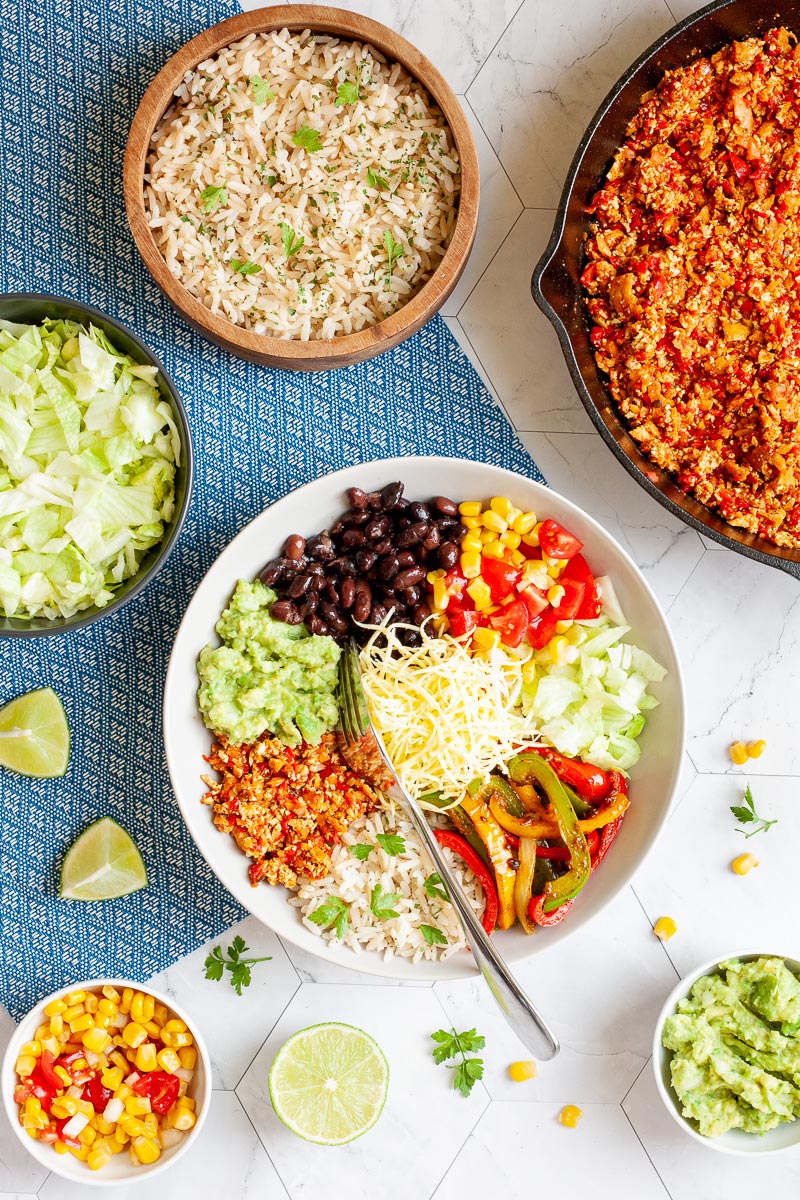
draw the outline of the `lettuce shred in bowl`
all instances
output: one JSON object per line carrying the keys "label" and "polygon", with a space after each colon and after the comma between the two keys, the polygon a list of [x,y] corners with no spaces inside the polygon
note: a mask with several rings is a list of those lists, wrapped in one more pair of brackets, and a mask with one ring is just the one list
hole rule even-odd
{"label": "lettuce shred in bowl", "polygon": [[35,326],[0,320],[0,610],[7,618],[70,617],[86,607],[108,605],[120,584],[136,574],[147,551],[161,540],[174,511],[174,482],[182,446],[170,406],[156,387],[157,367],[141,364],[115,349],[101,330],[69,320],[46,320]]}

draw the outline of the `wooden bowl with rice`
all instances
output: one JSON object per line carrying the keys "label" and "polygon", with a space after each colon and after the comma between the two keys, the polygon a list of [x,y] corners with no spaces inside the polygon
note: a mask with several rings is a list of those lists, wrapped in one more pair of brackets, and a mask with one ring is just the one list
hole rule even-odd
{"label": "wooden bowl with rice", "polygon": [[311,4],[264,8],[227,19],[192,39],[162,67],[143,97],[130,129],[124,164],[124,193],[130,227],[146,266],[162,290],[192,327],[236,355],[274,368],[322,370],[368,360],[408,338],[439,310],[462,274],[474,240],[479,205],[479,171],[474,140],[458,100],[437,69],[405,39],[376,21],[346,11]]}

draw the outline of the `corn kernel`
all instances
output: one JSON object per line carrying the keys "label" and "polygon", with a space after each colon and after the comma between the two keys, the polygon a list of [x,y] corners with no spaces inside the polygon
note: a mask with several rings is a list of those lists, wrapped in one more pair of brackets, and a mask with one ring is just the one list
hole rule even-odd
{"label": "corn kernel", "polygon": [[[426,578],[428,583],[432,585],[437,581],[445,578],[446,572],[442,569],[437,569],[428,572]],[[165,1006],[155,1005],[154,1015],[156,1019],[158,1019],[157,1010]],[[165,1015],[161,1021],[161,1025],[167,1019]],[[166,1009],[164,1009],[164,1013],[166,1014]]]}
{"label": "corn kernel", "polygon": [[504,559],[508,550],[500,541],[496,540],[483,546],[483,555],[488,558],[500,561]]}
{"label": "corn kernel", "polygon": [[147,1038],[147,1031],[138,1023],[134,1021],[130,1021],[122,1030],[122,1037],[124,1042],[130,1047],[134,1049],[138,1048]]}
{"label": "corn kernel", "polygon": [[737,765],[742,765],[747,761],[749,756],[747,748],[744,743],[738,741],[731,744],[729,751],[732,762]]}
{"label": "corn kernel", "polygon": [[123,991],[122,997],[119,1003],[120,1012],[127,1014],[130,1012],[131,1005],[134,994],[134,990],[130,988],[125,988]]}
{"label": "corn kernel", "polygon": [[561,1111],[559,1118],[560,1123],[565,1126],[571,1128],[575,1128],[583,1114],[579,1107],[572,1105],[567,1105]]}
{"label": "corn kernel", "polygon": [[104,1114],[96,1114],[94,1121],[94,1126],[99,1134],[104,1135],[112,1135],[115,1128],[115,1124],[105,1119]]}
{"label": "corn kernel", "polygon": [[663,941],[669,940],[677,931],[677,923],[670,917],[662,917],[658,919],[653,927],[653,933]]}
{"label": "corn kernel", "polygon": [[527,560],[524,554],[520,550],[516,549],[515,550],[511,550],[507,557],[514,566],[518,567],[522,567]]}
{"label": "corn kernel", "polygon": [[111,1037],[105,1030],[95,1027],[87,1030],[82,1039],[83,1046],[94,1053],[99,1054],[106,1050],[112,1043]]}
{"label": "corn kernel", "polygon": [[56,1037],[60,1037],[64,1030],[64,1020],[62,1014],[56,1014],[50,1018],[49,1029],[51,1034]]}
{"label": "corn kernel", "polygon": [[65,1021],[69,1023],[81,1016],[86,1012],[85,1005],[81,1003],[79,1004],[75,1004],[65,1009],[63,1016]]}
{"label": "corn kernel", "polygon": [[536,665],[532,658],[522,666],[522,676],[524,684],[529,684],[535,681],[536,675]]}
{"label": "corn kernel", "polygon": [[76,1115],[78,1111],[77,1101],[72,1096],[62,1096],[52,1101],[51,1114],[60,1120]]}
{"label": "corn kernel", "polygon": [[512,505],[507,514],[504,515],[510,530],[512,529],[515,521],[522,516],[522,511]]}
{"label": "corn kernel", "polygon": [[130,1141],[130,1136],[118,1123],[113,1134],[113,1140],[117,1142],[121,1149],[123,1147]]}
{"label": "corn kernel", "polygon": [[[133,1093],[132,1088],[123,1082],[115,1091],[115,1097],[124,1101],[129,1096]],[[126,1075],[128,1072],[129,1064],[126,1063]]]}
{"label": "corn kernel", "polygon": [[196,1111],[196,1103],[194,1099],[187,1095],[181,1095],[178,1100],[176,1106],[178,1110],[185,1108],[191,1109],[192,1111]]}
{"label": "corn kernel", "polygon": [[159,1131],[159,1117],[154,1113],[149,1113],[142,1118],[145,1129],[145,1136],[157,1138]]}
{"label": "corn kernel", "polygon": [[566,593],[564,587],[560,585],[554,585],[549,588],[547,595],[548,602],[555,608],[559,606]]}
{"label": "corn kernel", "polygon": [[[160,1003],[156,1003],[154,1010],[154,1018],[162,1027],[169,1018],[168,1010],[166,1006]],[[441,577],[444,578],[446,572],[442,571]]]}
{"label": "corn kernel", "polygon": [[125,1098],[125,1109],[127,1114],[132,1117],[139,1117],[151,1112],[151,1103],[149,1098],[145,1096],[139,1096],[135,1092]]}
{"label": "corn kernel", "polygon": [[118,1012],[118,1004],[107,998],[102,998],[98,1004],[98,1013],[100,1013],[114,1017]]}
{"label": "corn kernel", "polygon": [[197,1052],[196,1048],[192,1046],[178,1049],[178,1055],[181,1067],[187,1070],[194,1070],[197,1062]]}
{"label": "corn kernel", "polygon": [[22,1045],[20,1049],[20,1055],[29,1055],[35,1057],[40,1057],[42,1052],[41,1040],[33,1040]]}
{"label": "corn kernel", "polygon": [[759,740],[748,742],[746,746],[749,758],[755,759],[760,758],[766,748],[767,744],[765,740],[759,738]]}
{"label": "corn kernel", "polygon": [[114,1093],[121,1084],[124,1076],[122,1069],[115,1067],[103,1071],[101,1075],[101,1081],[105,1087],[109,1088]]}
{"label": "corn kernel", "polygon": [[98,1011],[93,1016],[95,1027],[102,1030],[107,1030],[111,1027],[114,1017],[110,1014]]}
{"label": "corn kernel", "polygon": [[19,1078],[26,1078],[31,1074],[37,1065],[36,1058],[32,1055],[21,1055],[16,1059],[15,1070]]}
{"label": "corn kernel", "polygon": [[104,985],[102,988],[102,996],[118,1006],[121,1000],[121,994],[111,985]]}
{"label": "corn kernel", "polygon": [[166,1046],[176,1049],[185,1046],[191,1045],[193,1041],[192,1035],[188,1032],[169,1032],[162,1029],[162,1040]]}
{"label": "corn kernel", "polygon": [[440,611],[446,609],[449,599],[449,592],[443,579],[442,579],[434,581],[432,598],[433,604],[433,608]]}
{"label": "corn kernel", "polygon": [[489,651],[500,645],[500,634],[497,630],[485,628],[477,628],[473,635],[473,646],[482,651]]}
{"label": "corn kernel", "polygon": [[490,502],[490,509],[497,514],[507,522],[509,514],[513,507],[510,500],[506,497],[493,497]]}
{"label": "corn kernel", "polygon": [[[532,533],[537,524],[537,518],[535,512],[521,512],[514,520],[512,524],[513,531],[519,534],[524,538]],[[538,546],[539,542],[538,533],[537,529],[535,542],[527,543],[533,546]]]}
{"label": "corn kernel", "polygon": [[477,578],[481,571],[481,555],[477,552],[472,551],[461,554],[460,563],[461,570],[464,576],[469,579]]}
{"label": "corn kernel", "polygon": [[569,647],[569,641],[562,635],[552,638],[548,646],[550,655],[554,663],[559,663],[565,661],[567,651]]}
{"label": "corn kernel", "polygon": [[48,1051],[57,1057],[61,1052],[61,1046],[59,1038],[51,1035],[41,1039],[42,1052]]}
{"label": "corn kernel", "polygon": [[118,1123],[118,1128],[122,1128],[131,1138],[140,1137],[144,1135],[145,1129],[143,1122],[139,1117],[131,1115],[124,1115]]}
{"label": "corn kernel", "polygon": [[110,1053],[109,1056],[110,1061],[114,1066],[120,1070],[123,1078],[128,1074],[128,1066],[127,1061],[123,1055],[117,1050]]}
{"label": "corn kernel", "polygon": [[736,875],[743,876],[761,864],[759,862],[752,853],[745,853],[735,858],[731,863],[731,868]]}
{"label": "corn kernel", "polygon": [[151,1164],[158,1160],[161,1154],[161,1150],[158,1143],[155,1139],[146,1137],[135,1137],[132,1143],[133,1151],[140,1162],[147,1165]]}
{"label": "corn kernel", "polygon": [[500,535],[495,531],[485,527],[480,530],[479,535],[482,546],[499,541],[498,540]]}
{"label": "corn kernel", "polygon": [[67,1005],[74,1005],[85,1002],[86,994],[85,990],[78,989],[67,993],[65,997]]}
{"label": "corn kernel", "polygon": [[483,579],[479,577],[471,582],[466,588],[467,594],[471,597],[475,604],[476,610],[481,611],[487,607],[491,602],[491,592],[489,587]]}
{"label": "corn kernel", "polygon": [[515,1062],[510,1065],[508,1073],[511,1079],[515,1082],[525,1082],[535,1077],[537,1073],[537,1066],[533,1060]]}
{"label": "corn kernel", "polygon": [[174,1128],[182,1131],[186,1131],[192,1128],[196,1122],[196,1117],[193,1111],[185,1107],[181,1107],[176,1114],[174,1122]]}
{"label": "corn kernel", "polygon": [[93,1014],[97,1012],[99,1001],[95,993],[89,993],[86,997],[84,1004],[86,1011]]}
{"label": "corn kernel", "polygon": [[521,543],[521,535],[512,531],[508,530],[500,536],[500,542],[509,549],[517,549]]}
{"label": "corn kernel", "polygon": [[160,1040],[161,1034],[161,1026],[153,1020],[148,1020],[144,1026],[150,1038],[154,1040]]}
{"label": "corn kernel", "polygon": [[78,1149],[68,1145],[67,1149],[69,1153],[82,1162],[88,1162],[89,1151],[88,1147],[82,1146]]}
{"label": "corn kernel", "polygon": [[91,1146],[97,1138],[97,1132],[90,1124],[83,1129],[79,1135],[79,1138],[84,1145]]}
{"label": "corn kernel", "polygon": [[75,1102],[77,1106],[78,1112],[83,1114],[91,1119],[95,1114],[94,1106],[90,1101],[81,1099],[76,1099]]}
{"label": "corn kernel", "polygon": [[476,552],[480,553],[483,545],[482,537],[475,531],[471,531],[462,539],[461,548],[461,552]]}
{"label": "corn kernel", "polygon": [[85,1013],[74,1020],[70,1021],[69,1025],[71,1033],[81,1033],[93,1028],[94,1022],[91,1014]]}
{"label": "corn kernel", "polygon": [[34,1039],[40,1041],[47,1037],[49,1032],[49,1024],[43,1023],[37,1027],[33,1035]]}
{"label": "corn kernel", "polygon": [[480,517],[482,510],[482,505],[480,501],[464,501],[458,505],[459,514],[463,517]]}
{"label": "corn kernel", "polygon": [[461,517],[460,524],[470,531],[479,530],[482,528],[482,521],[480,516],[473,517]]}
{"label": "corn kernel", "polygon": [[150,1072],[155,1070],[157,1065],[157,1053],[155,1045],[151,1042],[146,1042],[139,1047],[136,1054],[135,1063],[138,1070],[142,1072]]}
{"label": "corn kernel", "polygon": [[155,1004],[155,999],[150,995],[145,993],[137,992],[134,995],[131,1006],[131,1016],[134,1021],[144,1024],[153,1019]]}
{"label": "corn kernel", "polygon": [[64,1068],[59,1065],[55,1065],[52,1069],[65,1088],[72,1086],[72,1079],[69,1073]]}
{"label": "corn kernel", "polygon": [[482,521],[484,528],[500,534],[504,533],[508,527],[507,522],[498,514],[492,510],[488,510],[482,514]]}
{"label": "corn kernel", "polygon": [[62,1155],[66,1154],[68,1151],[67,1145],[58,1138],[53,1145],[53,1148],[56,1153]]}
{"label": "corn kernel", "polygon": [[92,1149],[87,1158],[87,1164],[91,1170],[99,1170],[106,1166],[111,1160],[111,1152],[104,1144]]}

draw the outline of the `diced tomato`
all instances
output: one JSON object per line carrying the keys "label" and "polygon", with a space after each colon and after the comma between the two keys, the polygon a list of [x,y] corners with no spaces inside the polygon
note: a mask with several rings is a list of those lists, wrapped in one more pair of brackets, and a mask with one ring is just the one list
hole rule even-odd
{"label": "diced tomato", "polygon": [[43,1048],[39,1063],[44,1078],[54,1091],[59,1091],[63,1089],[64,1085],[62,1080],[55,1074],[54,1069],[56,1058],[53,1053]]}
{"label": "diced tomato", "polygon": [[81,1149],[82,1144],[79,1138],[65,1134],[64,1129],[65,1125],[73,1118],[69,1117],[56,1121],[57,1138],[66,1145],[74,1149]]}
{"label": "diced tomato", "polygon": [[559,620],[570,620],[576,617],[584,598],[585,588],[584,584],[574,579],[563,579],[563,572],[558,582],[564,589],[565,595],[555,609]]}
{"label": "diced tomato", "polygon": [[40,1100],[42,1107],[45,1112],[49,1112],[56,1092],[61,1089],[61,1085],[57,1088],[53,1088],[46,1079],[38,1063],[30,1075],[28,1080],[31,1090],[31,1095]]}
{"label": "diced tomato", "polygon": [[82,1098],[91,1102],[96,1112],[103,1113],[113,1094],[112,1090],[103,1085],[99,1075],[93,1075],[84,1089]]}
{"label": "diced tomato", "polygon": [[45,1144],[54,1144],[57,1139],[57,1131],[55,1125],[53,1125],[41,1130],[37,1131],[37,1140]]}
{"label": "diced tomato", "polygon": [[504,561],[483,557],[481,565],[481,574],[490,589],[493,602],[498,603],[510,595],[520,578],[521,574],[520,569]]}
{"label": "diced tomato", "polygon": [[533,585],[528,585],[519,595],[527,610],[529,620],[532,620],[539,616],[548,606],[548,601],[545,595]]}
{"label": "diced tomato", "polygon": [[520,599],[503,607],[490,617],[490,625],[500,633],[503,644],[512,648],[518,647],[523,641],[529,622],[528,613],[525,605]]}
{"label": "diced tomato", "polygon": [[28,1079],[17,1084],[14,1090],[14,1102],[18,1105],[23,1105],[25,1101],[33,1095],[32,1089]]}
{"label": "diced tomato", "polygon": [[594,577],[584,557],[580,553],[571,559],[561,574],[558,581],[562,586],[566,587],[567,581],[583,584],[583,597],[575,616],[579,620],[588,620],[599,616],[602,610],[602,605],[597,590]]}
{"label": "diced tomato", "polygon": [[518,548],[527,560],[541,560],[541,547],[528,546],[523,540]]}
{"label": "diced tomato", "polygon": [[553,520],[548,518],[541,525],[539,531],[539,541],[543,553],[554,559],[571,559],[582,550],[583,543],[563,527]]}
{"label": "diced tomato", "polygon": [[454,637],[461,637],[467,634],[472,634],[479,625],[480,621],[479,615],[475,612],[470,610],[463,610],[458,608],[451,610],[448,608],[447,614],[450,625],[450,631]]}
{"label": "diced tomato", "polygon": [[738,155],[731,152],[729,158],[731,165],[737,177],[740,181],[744,181],[749,177],[751,172],[748,163]]}
{"label": "diced tomato", "polygon": [[144,1074],[132,1085],[134,1092],[150,1099],[152,1111],[160,1115],[166,1115],[178,1098],[180,1087],[180,1081],[178,1077],[165,1071],[155,1071]]}
{"label": "diced tomato", "polygon": [[459,567],[455,567],[445,574],[444,581],[445,585],[448,592],[452,598],[459,598],[463,596],[468,581],[461,571]]}
{"label": "diced tomato", "polygon": [[555,609],[550,607],[530,622],[528,628],[528,640],[535,649],[541,649],[549,643],[555,633],[555,628],[559,618]]}

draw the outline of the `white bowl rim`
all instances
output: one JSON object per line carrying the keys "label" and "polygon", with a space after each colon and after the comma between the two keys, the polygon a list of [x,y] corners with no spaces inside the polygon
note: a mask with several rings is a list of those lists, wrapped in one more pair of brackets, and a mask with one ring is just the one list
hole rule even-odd
{"label": "white bowl rim", "polygon": [[[119,1187],[150,1180],[176,1163],[194,1143],[206,1120],[212,1093],[212,1068],[208,1049],[193,1020],[177,1001],[146,983],[115,976],[93,978],[64,985],[40,999],[19,1021],[8,1043],[0,1068],[0,1075],[5,1113],[18,1139],[35,1160],[60,1177],[86,1186]],[[168,1158],[159,1158],[156,1163],[137,1167],[132,1166],[121,1177],[109,1178],[101,1171],[86,1170],[86,1177],[62,1169],[62,1157],[71,1164],[78,1161],[71,1156],[61,1156],[54,1153],[51,1146],[41,1146],[25,1132],[18,1119],[18,1107],[13,1098],[13,1092],[6,1090],[6,1080],[15,1075],[14,1069],[20,1046],[30,1039],[27,1027],[49,1003],[62,997],[65,992],[79,990],[98,990],[104,986],[112,986],[120,990],[128,987],[145,992],[167,1008],[184,1022],[192,1034],[204,1072],[202,1103],[197,1103],[195,1124]],[[49,1151],[49,1157],[44,1157],[44,1151]]]}
{"label": "white bowl rim", "polygon": [[[244,871],[240,880],[225,879],[194,838],[191,817],[177,784],[178,773],[171,746],[169,701],[175,682],[176,667],[175,648],[191,621],[193,607],[207,577],[223,557],[235,559],[237,546],[245,540],[253,526],[274,510],[325,482],[329,487],[338,484],[341,492],[354,485],[351,476],[357,471],[382,470],[388,479],[401,479],[410,462],[435,472],[437,466],[463,465],[489,471],[501,482],[526,486],[539,495],[544,504],[551,498],[588,524],[601,542],[606,540],[634,573],[639,590],[645,594],[660,621],[660,631],[671,653],[675,669],[671,672],[676,691],[675,734],[677,748],[668,790],[668,801],[659,820],[655,823],[646,848],[636,863],[623,874],[614,890],[596,911],[582,914],[579,928],[583,928],[596,918],[631,881],[652,851],[663,827],[674,808],[686,743],[686,695],[681,664],[674,638],[661,605],[637,564],[617,540],[593,517],[578,505],[550,487],[518,472],[480,460],[451,455],[404,455],[383,459],[373,459],[321,475],[287,492],[246,523],[214,559],[198,585],[175,634],[165,677],[162,715],[165,753],[172,788],[183,817],[199,851],[221,883],[247,911],[266,924],[250,905],[251,888]],[[315,939],[314,948],[298,943],[289,931],[282,929],[278,935],[318,958],[344,968],[389,979],[404,980],[409,978],[407,959],[390,958],[386,963],[378,953],[367,952],[356,954],[348,948],[337,946],[322,938]],[[465,952],[447,960],[447,976],[436,972],[437,963],[420,961],[420,982],[442,978],[473,978],[476,971],[471,955]],[[532,954],[509,961],[524,962],[558,943],[542,940]],[[297,929],[304,928],[298,915]]]}
{"label": "white bowl rim", "polygon": [[694,984],[703,976],[717,974],[722,964],[733,959],[752,961],[759,958],[780,958],[795,974],[800,974],[800,959],[786,954],[747,950],[720,954],[680,978],[668,996],[656,1020],[652,1049],[651,1062],[658,1092],[667,1110],[682,1130],[705,1148],[743,1158],[768,1156],[794,1150],[800,1145],[800,1119],[796,1120],[797,1141],[781,1146],[745,1149],[724,1141],[732,1133],[736,1133],[737,1141],[741,1138],[757,1139],[761,1136],[732,1130],[715,1138],[703,1136],[679,1110],[677,1098],[664,1081],[661,1068],[671,1053],[660,1044],[665,1020],[675,1012],[678,1001],[687,996]]}

